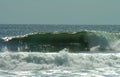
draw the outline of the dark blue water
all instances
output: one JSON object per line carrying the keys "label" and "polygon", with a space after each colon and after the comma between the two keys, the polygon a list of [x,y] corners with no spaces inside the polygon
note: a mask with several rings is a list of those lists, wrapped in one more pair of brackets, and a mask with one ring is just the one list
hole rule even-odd
{"label": "dark blue water", "polygon": [[120,32],[120,25],[43,25],[35,24],[37,25],[33,24],[23,24],[25,25],[21,24],[6,24],[8,25],[4,24],[1,24],[0,27],[0,37],[13,36],[22,35],[30,33],[39,32],[52,32],[56,31],[63,32],[74,32],[84,30],[92,30],[99,31],[114,32]]}

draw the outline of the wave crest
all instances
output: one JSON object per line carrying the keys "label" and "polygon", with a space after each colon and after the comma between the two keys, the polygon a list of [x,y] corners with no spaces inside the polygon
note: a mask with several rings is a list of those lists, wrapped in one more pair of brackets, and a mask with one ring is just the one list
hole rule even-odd
{"label": "wave crest", "polygon": [[119,43],[118,43],[114,43],[119,41],[120,35],[119,33],[113,33],[97,31],[81,31],[79,32],[61,32],[45,33],[34,33],[18,36],[10,37],[6,37],[2,38],[0,42],[1,42],[0,47],[0,48],[7,47],[9,50],[14,51],[30,51],[47,52],[56,52],[60,50],[65,48],[69,49],[70,52],[88,51],[98,51],[103,50],[101,51],[108,50],[115,50],[119,51],[120,50],[115,47],[116,45],[117,44],[118,47],[119,45]]}

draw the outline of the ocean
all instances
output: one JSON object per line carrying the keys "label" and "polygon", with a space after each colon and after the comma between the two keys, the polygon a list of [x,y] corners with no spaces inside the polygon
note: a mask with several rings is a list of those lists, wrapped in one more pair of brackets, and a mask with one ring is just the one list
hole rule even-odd
{"label": "ocean", "polygon": [[56,24],[52,25],[46,24],[40,24],[42,25],[36,24],[1,24],[0,27],[0,77],[120,77],[120,25],[68,25],[60,24],[62,25]]}

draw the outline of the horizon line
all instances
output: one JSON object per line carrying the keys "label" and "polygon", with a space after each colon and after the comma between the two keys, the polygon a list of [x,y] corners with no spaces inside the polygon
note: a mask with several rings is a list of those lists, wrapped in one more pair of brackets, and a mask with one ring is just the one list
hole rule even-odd
{"label": "horizon line", "polygon": [[0,24],[1,25],[120,25],[120,24]]}

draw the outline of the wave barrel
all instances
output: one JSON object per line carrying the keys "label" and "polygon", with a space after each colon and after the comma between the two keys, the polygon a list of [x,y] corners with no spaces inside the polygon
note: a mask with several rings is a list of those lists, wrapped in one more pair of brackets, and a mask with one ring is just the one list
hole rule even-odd
{"label": "wave barrel", "polygon": [[3,40],[5,41],[1,44],[7,46],[8,49],[12,51],[18,51],[16,50],[27,51],[32,51],[47,52],[53,52],[58,51],[65,48],[69,49],[71,51],[75,51],[79,50],[84,51],[89,51],[88,38],[87,32],[85,31],[80,31],[82,32],[70,33],[65,32],[67,33],[39,33],[24,35],[25,36],[14,37],[10,39],[7,38]]}

